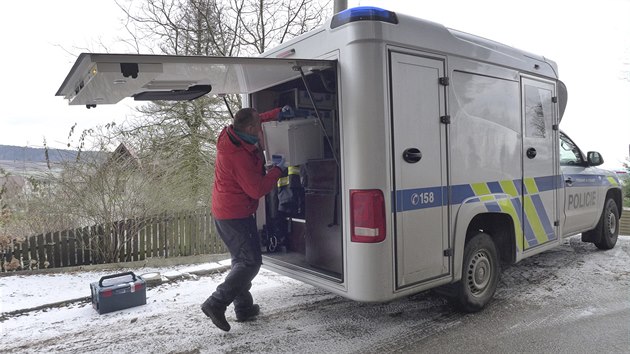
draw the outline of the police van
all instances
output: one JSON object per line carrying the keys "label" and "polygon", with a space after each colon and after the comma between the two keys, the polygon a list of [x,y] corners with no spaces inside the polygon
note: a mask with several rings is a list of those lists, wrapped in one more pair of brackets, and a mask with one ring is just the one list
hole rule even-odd
{"label": "police van", "polygon": [[283,155],[291,166],[276,190],[261,201],[257,219],[265,249],[265,267],[357,301],[386,301],[438,287],[466,311],[480,310],[492,297],[499,281],[500,263],[511,264],[561,244],[564,237],[582,233],[582,240],[605,250],[616,246],[623,197],[616,174],[597,168],[604,160],[598,152],[583,153],[559,127],[567,101],[566,86],[559,80],[557,64],[547,58],[411,16],[372,7],[356,7],[338,13],[322,27],[302,35],[255,58],[113,54],[81,54],[58,91],[72,105],[114,104],[129,96],[137,100],[191,100],[206,94],[243,94],[245,106],[255,107],[259,112],[290,105],[295,117],[263,124],[265,156]]}

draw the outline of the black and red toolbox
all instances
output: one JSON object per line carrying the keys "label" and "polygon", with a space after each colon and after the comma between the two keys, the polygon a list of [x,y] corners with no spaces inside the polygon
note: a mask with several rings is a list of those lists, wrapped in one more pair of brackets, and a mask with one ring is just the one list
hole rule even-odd
{"label": "black and red toolbox", "polygon": [[132,272],[125,272],[116,274],[104,276],[98,281],[90,284],[91,292],[91,299],[93,308],[100,314],[106,313],[146,304],[146,281]]}

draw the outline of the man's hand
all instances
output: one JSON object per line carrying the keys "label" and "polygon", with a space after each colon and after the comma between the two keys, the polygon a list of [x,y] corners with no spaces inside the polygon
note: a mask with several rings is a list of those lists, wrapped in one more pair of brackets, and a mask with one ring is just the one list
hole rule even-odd
{"label": "man's hand", "polygon": [[285,160],[283,155],[279,155],[274,154],[273,156],[272,154],[272,165],[275,166],[276,166],[284,170],[286,168],[285,164]]}
{"label": "man's hand", "polygon": [[284,105],[281,110],[278,114],[278,121],[281,121],[287,119],[294,118],[295,116],[295,114],[292,107],[288,105]]}
{"label": "man's hand", "polygon": [[284,105],[286,106],[283,106],[278,114],[278,121],[288,120],[293,118],[302,117],[309,117],[311,114],[312,116],[311,111],[302,109],[294,109],[290,106],[288,105]]}

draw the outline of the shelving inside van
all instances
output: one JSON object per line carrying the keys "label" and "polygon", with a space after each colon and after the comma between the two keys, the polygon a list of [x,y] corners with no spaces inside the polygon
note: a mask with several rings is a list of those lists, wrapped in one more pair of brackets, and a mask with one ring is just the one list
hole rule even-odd
{"label": "shelving inside van", "polygon": [[299,78],[250,94],[251,105],[261,112],[288,105],[295,113],[293,118],[263,123],[263,143],[267,160],[274,154],[282,154],[288,163],[288,169],[272,192],[265,197],[265,203],[260,204],[256,222],[262,226],[262,239],[266,261],[294,267],[338,281],[343,280],[343,243],[341,222],[340,163],[341,159],[336,74],[332,68]]}

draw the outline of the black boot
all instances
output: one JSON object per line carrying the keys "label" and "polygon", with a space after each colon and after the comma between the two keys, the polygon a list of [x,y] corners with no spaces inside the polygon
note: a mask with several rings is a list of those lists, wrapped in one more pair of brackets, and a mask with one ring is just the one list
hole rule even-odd
{"label": "black boot", "polygon": [[239,322],[243,322],[251,320],[255,318],[260,312],[260,308],[258,304],[253,304],[253,305],[247,308],[243,309],[235,309],[236,317],[236,321]]}
{"label": "black boot", "polygon": [[226,306],[219,304],[210,296],[201,306],[201,308],[205,315],[209,317],[212,321],[215,326],[224,331],[230,331],[231,327],[227,321],[225,317]]}

